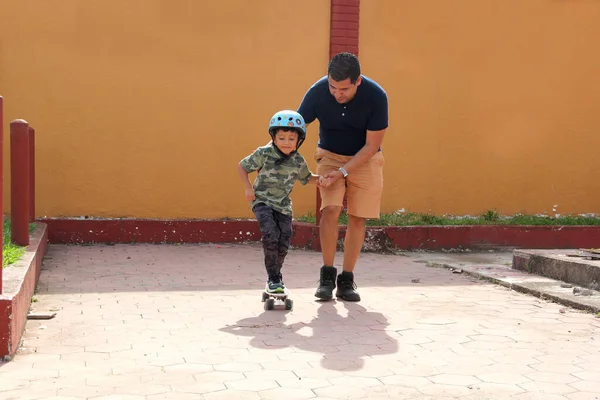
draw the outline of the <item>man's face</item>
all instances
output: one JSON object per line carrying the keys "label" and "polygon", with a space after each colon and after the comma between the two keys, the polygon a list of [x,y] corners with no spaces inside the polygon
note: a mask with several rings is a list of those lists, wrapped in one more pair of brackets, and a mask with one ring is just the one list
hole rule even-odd
{"label": "man's face", "polygon": [[332,96],[334,96],[337,102],[341,104],[347,103],[353,99],[361,82],[361,77],[358,78],[356,82],[352,85],[350,78],[342,81],[335,81],[329,75],[328,79],[329,83],[329,90]]}

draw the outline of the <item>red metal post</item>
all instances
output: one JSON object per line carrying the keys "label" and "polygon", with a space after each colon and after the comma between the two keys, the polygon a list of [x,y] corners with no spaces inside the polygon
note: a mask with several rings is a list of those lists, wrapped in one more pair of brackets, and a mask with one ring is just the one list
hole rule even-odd
{"label": "red metal post", "polygon": [[34,223],[35,219],[35,200],[36,202],[35,193],[35,129],[31,127],[28,127],[29,153],[29,196],[30,200],[29,215],[29,221]]}
{"label": "red metal post", "polygon": [[11,174],[11,239],[16,245],[25,246],[29,245],[29,210],[30,206],[29,193],[30,186],[29,181],[30,177],[29,172],[29,144],[28,123],[24,120],[15,120],[10,123],[10,152]]}
{"label": "red metal post", "polygon": [[2,216],[2,224],[0,224],[0,294],[2,294],[3,281],[2,279],[3,271],[2,273],[3,259],[3,225],[4,219],[3,196],[3,150],[3,129],[4,125],[3,116],[3,98],[4,97],[0,96],[0,213]]}

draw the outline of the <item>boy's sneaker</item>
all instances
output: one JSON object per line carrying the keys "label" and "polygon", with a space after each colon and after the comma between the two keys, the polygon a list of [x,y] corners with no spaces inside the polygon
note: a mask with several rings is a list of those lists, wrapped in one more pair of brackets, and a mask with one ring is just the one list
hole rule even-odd
{"label": "boy's sneaker", "polygon": [[272,293],[284,293],[285,289],[285,287],[281,276],[270,276],[268,281],[267,284],[267,292]]}
{"label": "boy's sneaker", "polygon": [[323,300],[331,300],[333,297],[333,291],[336,285],[335,281],[337,273],[337,268],[330,266],[321,266],[319,286],[316,291],[315,296],[316,297]]}
{"label": "boy's sneaker", "polygon": [[360,296],[356,289],[356,285],[355,285],[352,272],[342,272],[337,278],[337,286],[336,297],[340,298],[347,301],[360,301]]}

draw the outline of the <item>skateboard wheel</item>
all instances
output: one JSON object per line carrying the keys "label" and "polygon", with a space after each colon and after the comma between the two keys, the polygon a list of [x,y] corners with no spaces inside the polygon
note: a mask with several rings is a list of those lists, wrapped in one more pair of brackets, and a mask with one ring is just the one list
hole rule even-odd
{"label": "skateboard wheel", "polygon": [[275,301],[274,299],[270,298],[265,301],[264,309],[267,310],[272,310],[274,309]]}
{"label": "skateboard wheel", "polygon": [[292,310],[293,308],[293,300],[289,299],[286,299],[285,302],[285,309],[288,310]]}
{"label": "skateboard wheel", "polygon": [[269,295],[267,293],[263,292],[262,295],[262,302],[265,302],[269,297]]}

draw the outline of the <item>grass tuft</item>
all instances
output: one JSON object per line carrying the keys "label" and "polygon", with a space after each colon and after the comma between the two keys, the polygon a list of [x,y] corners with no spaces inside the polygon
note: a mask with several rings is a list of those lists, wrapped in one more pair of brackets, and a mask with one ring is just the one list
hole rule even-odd
{"label": "grass tuft", "polygon": [[[11,224],[9,218],[5,218],[3,222],[3,252],[2,267],[6,267],[8,265],[13,264],[21,259],[25,253],[26,247],[22,246],[18,246],[11,242]],[[29,226],[29,232],[31,233],[35,228],[35,223],[31,223]]]}
{"label": "grass tuft", "polygon": [[[476,216],[458,216],[446,215],[440,216],[427,213],[416,213],[400,211],[389,214],[381,214],[380,219],[367,220],[367,226],[425,226],[438,225],[445,226],[468,225],[537,225],[556,226],[577,225],[581,226],[586,225],[600,225],[600,217],[596,216],[592,214],[547,216],[542,214],[532,215],[517,214],[512,216],[504,216],[493,210],[487,210],[481,214]],[[298,222],[316,223],[316,218],[312,214],[308,214],[296,218]],[[347,225],[347,215],[345,210],[340,217],[340,224]]]}

